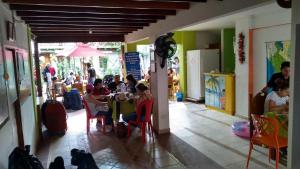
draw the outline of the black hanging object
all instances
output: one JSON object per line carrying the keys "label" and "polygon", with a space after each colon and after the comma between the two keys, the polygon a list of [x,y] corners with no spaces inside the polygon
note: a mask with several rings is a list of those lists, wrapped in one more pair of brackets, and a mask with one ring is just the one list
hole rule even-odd
{"label": "black hanging object", "polygon": [[162,58],[161,67],[162,68],[164,68],[166,61],[167,58],[170,58],[176,53],[177,47],[175,40],[171,37],[175,34],[173,33],[168,33],[165,35],[163,35],[159,37],[155,40],[155,54]]}
{"label": "black hanging object", "polygon": [[277,0],[278,5],[283,8],[291,8],[292,0]]}

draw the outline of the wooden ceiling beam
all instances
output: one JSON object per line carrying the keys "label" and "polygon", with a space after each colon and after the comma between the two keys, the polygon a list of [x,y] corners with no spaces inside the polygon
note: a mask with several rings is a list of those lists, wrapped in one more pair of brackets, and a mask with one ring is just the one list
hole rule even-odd
{"label": "wooden ceiling beam", "polygon": [[36,39],[38,43],[48,43],[65,42],[124,42],[124,36],[122,35],[101,36],[97,36],[92,35],[88,36],[37,36],[37,38]]}
{"label": "wooden ceiling beam", "polygon": [[73,12],[88,13],[109,14],[131,14],[138,15],[136,14],[149,15],[176,15],[176,10],[172,10],[152,9],[140,9],[120,8],[107,8],[87,7],[78,7],[60,6],[59,8],[54,6],[34,5],[29,5],[11,4],[10,7],[12,10],[21,11],[38,11],[59,12]]}
{"label": "wooden ceiling beam", "polygon": [[96,0],[74,0],[70,1],[64,0],[15,0],[4,0],[2,1],[7,3],[14,4],[24,4],[37,5],[58,6],[68,6],[89,7],[98,7],[119,8],[125,8],[146,9],[171,9],[175,10],[180,9],[189,9],[189,3],[187,2],[176,2],[154,1],[145,1],[123,0],[100,0],[102,1]]}
{"label": "wooden ceiling beam", "polygon": [[52,17],[21,17],[23,20],[28,21],[67,21],[65,22],[72,21],[78,21],[87,22],[85,21],[94,22],[103,22],[116,23],[120,22],[133,23],[154,23],[158,20],[152,19],[145,20],[141,20],[123,19],[111,19],[87,18],[86,19],[80,18],[70,18]]}
{"label": "wooden ceiling beam", "polygon": [[53,29],[51,28],[60,29],[110,29],[114,30],[125,29],[131,29],[136,30],[141,28],[134,27],[122,26],[123,27],[117,26],[91,26],[87,25],[89,26],[81,25],[32,25],[30,26],[32,29],[41,28],[46,28],[44,27],[48,28]]}
{"label": "wooden ceiling beam", "polygon": [[158,1],[159,2],[164,1],[167,2],[165,1],[170,2],[207,2],[207,0],[151,0],[154,1]]}
{"label": "wooden ceiling beam", "polygon": [[122,29],[118,30],[110,29],[50,29],[52,28],[40,29],[32,28],[31,31],[34,32],[87,32],[91,31],[96,32],[124,32],[122,33],[126,32],[126,33],[134,31],[133,29]]}
{"label": "wooden ceiling beam", "polygon": [[84,30],[76,31],[78,30],[66,31],[65,30],[59,31],[44,30],[40,31],[42,30],[32,30],[33,33],[40,34],[59,34],[57,33],[61,34],[65,34],[63,33],[68,34],[126,34],[131,32],[129,31],[117,31],[119,32],[111,31],[103,31],[91,30],[91,33],[90,30]]}
{"label": "wooden ceiling beam", "polygon": [[92,29],[88,28],[84,28],[68,27],[31,27],[31,30],[34,31],[63,31],[61,30],[66,31],[90,31],[88,30],[97,31],[102,31],[119,32],[131,32],[136,30],[138,29],[132,28],[121,28],[123,27],[117,28],[94,28]]}
{"label": "wooden ceiling beam", "polygon": [[127,19],[165,19],[165,16],[157,15],[132,15],[114,14],[99,14],[81,13],[73,13],[55,12],[44,12],[26,11],[17,11],[17,14],[21,17],[76,17],[97,18],[108,18]]}
{"label": "wooden ceiling beam", "polygon": [[142,29],[143,28],[142,26],[134,25],[121,25],[113,24],[115,25],[111,24],[101,24],[103,25],[97,24],[99,25],[95,24],[59,24],[55,23],[57,24],[41,23],[32,23],[34,24],[29,24],[30,27],[35,26],[33,27],[39,26],[58,27],[56,26],[69,27],[67,26],[72,27],[74,26],[75,27],[81,26],[85,28],[89,28],[93,29],[92,28],[100,26],[109,28],[112,27],[124,27],[122,26],[129,27],[138,29]]}
{"label": "wooden ceiling beam", "polygon": [[128,33],[91,33],[93,34],[85,33],[37,33],[33,32],[33,34],[35,34],[37,36],[107,36],[118,35],[123,36]]}
{"label": "wooden ceiling beam", "polygon": [[135,26],[140,27],[149,26],[149,23],[141,23],[123,22],[103,22],[85,21],[53,21],[25,21],[26,23],[30,25],[43,24],[53,24],[51,25],[60,24],[65,24],[82,25],[110,25],[127,26]]}

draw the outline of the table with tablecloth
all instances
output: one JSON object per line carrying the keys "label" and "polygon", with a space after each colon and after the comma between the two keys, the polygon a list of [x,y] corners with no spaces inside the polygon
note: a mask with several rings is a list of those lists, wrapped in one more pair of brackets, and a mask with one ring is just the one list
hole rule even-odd
{"label": "table with tablecloth", "polygon": [[[133,112],[135,112],[135,105],[132,101],[128,100],[122,101],[117,101],[114,99],[115,100],[111,100],[110,106],[112,109],[112,118],[115,120],[119,119],[118,114],[123,114],[123,116],[125,116]],[[120,105],[120,112],[117,112],[117,106],[118,102]]]}
{"label": "table with tablecloth", "polygon": [[267,116],[265,117],[276,118],[278,120],[279,124],[279,133],[278,131],[279,136],[284,137],[288,138],[286,137],[288,137],[288,114],[278,114],[274,112],[269,112],[265,114]]}

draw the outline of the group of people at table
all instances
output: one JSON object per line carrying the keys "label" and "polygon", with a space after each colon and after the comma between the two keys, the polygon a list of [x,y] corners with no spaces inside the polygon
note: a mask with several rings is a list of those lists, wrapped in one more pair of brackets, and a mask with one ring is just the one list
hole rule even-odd
{"label": "group of people at table", "polygon": [[276,117],[279,121],[281,124],[285,124],[285,126],[281,126],[281,130],[280,135],[287,137],[287,129],[286,125],[288,117],[289,105],[289,87],[290,67],[290,63],[288,62],[283,62],[281,65],[281,72],[280,72],[273,74],[267,85],[267,86],[262,89],[262,93],[267,93],[264,106],[264,115],[268,117],[274,118]]}
{"label": "group of people at table", "polygon": [[[122,117],[123,121],[127,122],[131,120],[136,120],[137,116],[135,109],[140,103],[146,100],[150,100],[153,97],[148,88],[144,83],[138,83],[136,79],[130,74],[126,76],[127,83],[122,82],[119,75],[114,75],[114,81],[107,86],[104,86],[102,79],[95,79],[94,84],[87,84],[86,89],[86,93],[83,97],[87,103],[91,112],[92,116],[97,116],[102,115],[106,116],[106,120],[105,125],[111,125],[113,121],[113,116],[112,116],[114,109],[119,109],[116,111],[120,111],[120,105],[122,101],[126,101],[131,103],[133,107],[132,112],[124,114]],[[97,127],[100,127],[102,125],[100,121],[97,122]],[[144,112],[142,112],[141,118],[144,118]],[[111,103],[114,101],[115,105]],[[119,118],[117,115],[116,117],[118,120]]]}

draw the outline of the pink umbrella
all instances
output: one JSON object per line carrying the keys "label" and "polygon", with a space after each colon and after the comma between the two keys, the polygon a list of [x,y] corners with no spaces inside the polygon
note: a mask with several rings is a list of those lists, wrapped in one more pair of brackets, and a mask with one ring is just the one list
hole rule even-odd
{"label": "pink umbrella", "polygon": [[93,48],[86,44],[77,44],[73,49],[66,51],[60,52],[62,53],[57,54],[57,56],[76,57],[83,57],[100,56],[104,56],[105,54],[103,52]]}

